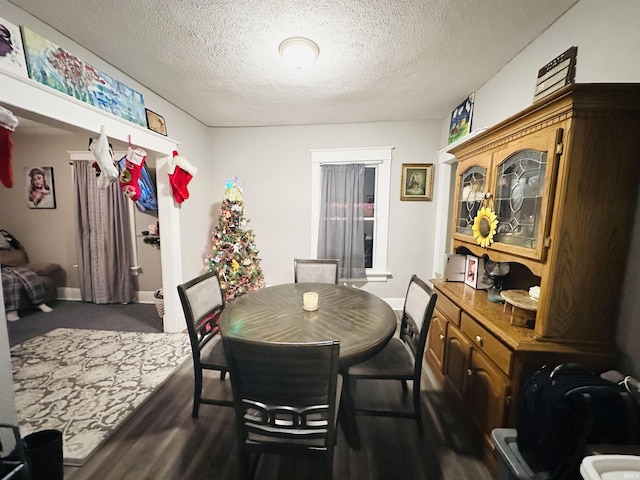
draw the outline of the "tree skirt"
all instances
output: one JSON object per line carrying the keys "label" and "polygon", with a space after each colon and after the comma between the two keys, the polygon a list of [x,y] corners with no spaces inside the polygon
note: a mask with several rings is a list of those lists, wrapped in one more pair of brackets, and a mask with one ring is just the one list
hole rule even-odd
{"label": "tree skirt", "polygon": [[162,383],[181,365],[191,353],[187,334],[124,332],[60,328],[11,347],[12,365],[18,420],[22,437],[41,430],[54,429],[62,431],[64,459],[66,465],[81,466],[95,449]]}

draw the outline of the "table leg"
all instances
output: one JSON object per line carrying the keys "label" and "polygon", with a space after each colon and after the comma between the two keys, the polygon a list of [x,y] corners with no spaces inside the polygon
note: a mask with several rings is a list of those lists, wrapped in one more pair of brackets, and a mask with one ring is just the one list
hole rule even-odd
{"label": "table leg", "polygon": [[339,421],[348,444],[355,450],[359,450],[361,443],[356,421],[356,414],[351,389],[351,383],[349,377],[343,372],[343,380],[338,417]]}

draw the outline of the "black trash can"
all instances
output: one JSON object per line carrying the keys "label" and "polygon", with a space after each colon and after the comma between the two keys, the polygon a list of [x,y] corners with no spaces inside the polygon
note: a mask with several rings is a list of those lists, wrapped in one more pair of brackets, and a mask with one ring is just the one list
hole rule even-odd
{"label": "black trash can", "polygon": [[23,438],[25,454],[30,475],[30,480],[63,480],[64,476],[63,461],[62,438],[62,432],[58,430],[43,430],[28,435]]}

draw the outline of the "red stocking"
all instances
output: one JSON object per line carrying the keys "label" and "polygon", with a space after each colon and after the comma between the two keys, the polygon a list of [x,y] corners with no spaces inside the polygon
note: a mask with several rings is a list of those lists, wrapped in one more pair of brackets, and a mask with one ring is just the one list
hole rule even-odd
{"label": "red stocking", "polygon": [[138,200],[141,192],[139,187],[138,180],[146,158],[146,152],[142,149],[129,147],[126,156],[125,168],[121,171],[119,180],[121,188],[125,194],[134,201]]}
{"label": "red stocking", "polygon": [[1,126],[0,127],[0,180],[5,187],[12,188],[13,184],[12,157],[12,149],[13,145],[11,137],[11,131]]}
{"label": "red stocking", "polygon": [[11,111],[6,109],[7,108],[0,107],[0,182],[8,188],[12,188],[13,184],[12,157],[12,149],[13,145],[11,135],[18,125],[18,121]]}
{"label": "red stocking", "polygon": [[168,170],[168,174],[173,196],[177,203],[181,203],[189,197],[189,192],[187,188],[188,184],[197,172],[197,168],[190,164],[190,162],[183,157],[179,155],[177,151],[173,151],[173,158],[169,161]]}

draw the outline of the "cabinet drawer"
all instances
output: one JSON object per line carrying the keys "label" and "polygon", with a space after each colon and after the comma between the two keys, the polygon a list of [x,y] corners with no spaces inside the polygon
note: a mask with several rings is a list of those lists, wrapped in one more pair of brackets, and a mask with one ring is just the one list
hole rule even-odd
{"label": "cabinet drawer", "polygon": [[436,308],[446,317],[457,326],[460,326],[460,317],[461,311],[459,307],[458,307],[441,292],[437,290],[438,296],[436,302]]}
{"label": "cabinet drawer", "polygon": [[488,331],[467,314],[463,312],[461,316],[461,328],[475,346],[480,348],[498,367],[508,375],[510,374],[510,369],[512,357],[512,352]]}

